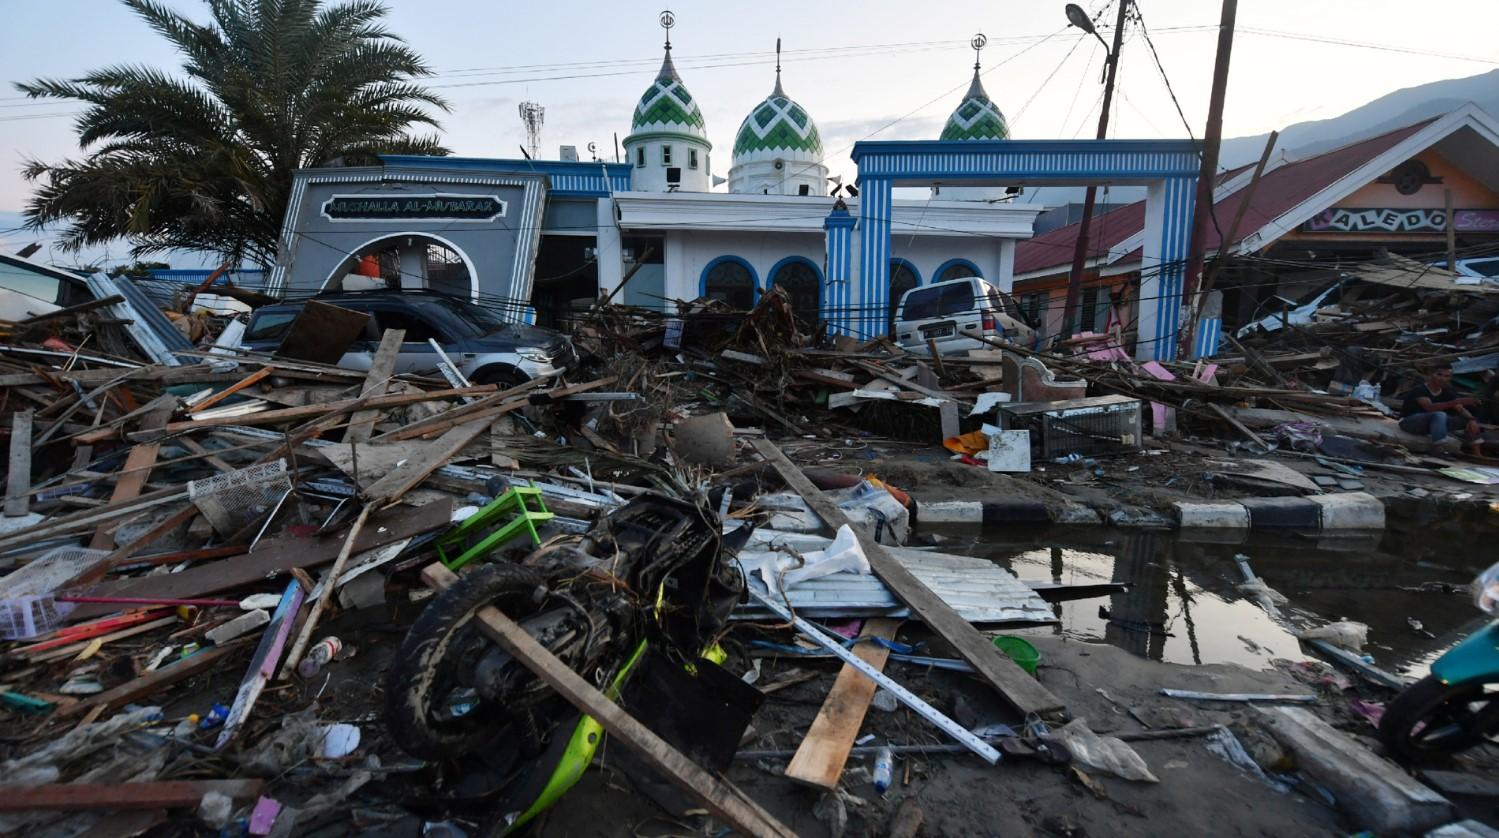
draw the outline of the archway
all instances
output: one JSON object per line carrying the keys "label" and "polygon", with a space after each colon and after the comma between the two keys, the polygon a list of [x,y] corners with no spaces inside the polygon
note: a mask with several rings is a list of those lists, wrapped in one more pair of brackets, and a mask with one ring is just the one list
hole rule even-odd
{"label": "archway", "polygon": [[736,256],[719,256],[707,264],[700,277],[700,296],[725,302],[734,310],[747,311],[753,307],[757,296],[758,285],[754,270],[746,260]]}
{"label": "archway", "polygon": [[851,153],[859,174],[857,272],[850,243],[856,221],[838,204],[825,220],[828,274],[840,291],[833,307],[833,326],[840,333],[868,338],[880,332],[888,308],[893,187],[900,186],[1072,185],[1103,184],[1145,186],[1147,192],[1141,249],[1140,301],[1155,301],[1138,309],[1136,357],[1142,360],[1175,360],[1182,304],[1181,296],[1200,157],[1200,143],[1180,140],[963,140],[955,141],[859,141]]}
{"label": "archway", "polygon": [[821,318],[821,302],[822,278],[820,270],[809,260],[803,257],[794,256],[783,259],[774,266],[768,275],[767,287],[780,286],[785,290],[790,300],[793,312],[800,319],[814,326]]}
{"label": "archway", "polygon": [[971,261],[961,258],[953,258],[943,263],[933,274],[933,282],[939,282],[968,277],[983,277],[982,271]]}
{"label": "archway", "polygon": [[384,235],[366,242],[354,250],[323,282],[324,291],[388,290],[430,290],[478,301],[478,278],[472,260],[450,240],[432,234],[411,232]]}
{"label": "archway", "polygon": [[890,285],[887,321],[887,335],[893,339],[895,335],[894,325],[899,305],[904,294],[920,285],[920,278],[913,264],[904,259],[895,258],[890,261]]}

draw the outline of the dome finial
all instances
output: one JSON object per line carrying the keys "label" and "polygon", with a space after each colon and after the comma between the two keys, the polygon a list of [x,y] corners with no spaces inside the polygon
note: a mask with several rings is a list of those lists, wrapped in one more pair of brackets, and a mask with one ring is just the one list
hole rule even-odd
{"label": "dome finial", "polygon": [[670,40],[670,29],[674,27],[675,21],[674,13],[669,10],[665,10],[660,13],[658,20],[665,33],[665,54],[661,68],[658,74],[658,80],[669,80],[680,81],[680,77],[675,69],[670,53],[672,47]]}
{"label": "dome finial", "polygon": [[776,81],[772,96],[785,96],[782,88],[781,79],[781,39],[779,36],[776,41],[776,63],[775,67]]}
{"label": "dome finial", "polygon": [[982,33],[978,33],[971,39],[970,44],[975,53],[974,76],[968,92],[965,98],[987,98],[980,79],[980,73],[981,63],[980,58],[982,49],[987,45],[987,37]]}

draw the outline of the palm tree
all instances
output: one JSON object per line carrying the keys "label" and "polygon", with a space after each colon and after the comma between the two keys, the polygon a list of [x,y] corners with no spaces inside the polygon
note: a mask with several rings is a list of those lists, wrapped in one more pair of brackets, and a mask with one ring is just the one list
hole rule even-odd
{"label": "palm tree", "polygon": [[135,257],[175,250],[209,251],[236,263],[273,263],[295,169],[318,166],[373,163],[379,153],[448,154],[435,137],[410,134],[413,126],[439,126],[428,107],[447,111],[446,102],[412,80],[431,74],[419,55],[381,25],[387,9],[375,0],[206,0],[212,22],[199,24],[153,0],[123,1],[183,55],[182,76],[143,66],[114,66],[71,80],[38,80],[16,86],[32,97],[66,98],[89,104],[76,123],[83,158],[54,164],[28,159],[23,174],[37,186],[26,209],[27,226],[34,228],[63,223],[60,245],[72,250],[124,237]]}

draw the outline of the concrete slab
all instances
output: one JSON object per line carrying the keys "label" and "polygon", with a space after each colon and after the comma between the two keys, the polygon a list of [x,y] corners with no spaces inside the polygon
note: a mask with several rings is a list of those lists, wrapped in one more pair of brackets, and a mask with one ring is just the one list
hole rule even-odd
{"label": "concrete slab", "polygon": [[1438,793],[1416,781],[1396,765],[1375,755],[1304,708],[1277,707],[1269,709],[1254,707],[1257,718],[1291,755],[1296,768],[1333,792],[1339,807],[1357,827],[1383,834],[1420,833],[1451,821],[1455,813],[1453,805]]}
{"label": "concrete slab", "polygon": [[1321,507],[1322,529],[1381,530],[1385,528],[1385,512],[1382,502],[1368,492],[1348,492],[1309,496],[1305,498]]}

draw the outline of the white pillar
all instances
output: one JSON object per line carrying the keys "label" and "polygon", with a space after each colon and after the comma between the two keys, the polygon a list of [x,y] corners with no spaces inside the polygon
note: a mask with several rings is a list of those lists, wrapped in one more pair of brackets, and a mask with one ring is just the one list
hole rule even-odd
{"label": "white pillar", "polygon": [[399,250],[400,280],[400,286],[402,290],[420,290],[426,288],[426,245],[424,240],[412,238],[410,247],[403,242]]}
{"label": "white pillar", "polygon": [[1014,282],[1014,264],[1015,240],[1007,238],[999,239],[997,249],[997,269],[993,283],[1001,290],[1007,293],[1012,293]]}
{"label": "white pillar", "polygon": [[598,280],[597,294],[606,294],[614,290],[620,283],[623,275],[621,241],[621,231],[616,221],[615,204],[612,198],[599,198],[596,204],[596,264]]}

